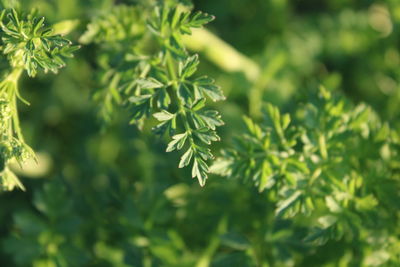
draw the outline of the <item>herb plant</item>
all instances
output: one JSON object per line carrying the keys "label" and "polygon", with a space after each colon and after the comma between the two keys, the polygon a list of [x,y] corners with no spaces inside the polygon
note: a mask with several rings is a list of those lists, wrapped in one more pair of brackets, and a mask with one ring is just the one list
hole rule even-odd
{"label": "herb plant", "polygon": [[[73,266],[177,266],[216,267],[220,266],[261,267],[350,267],[400,266],[399,204],[400,200],[399,110],[400,52],[400,2],[396,0],[347,1],[335,0],[303,1],[200,0],[67,0],[1,0],[0,49],[4,55],[0,63],[0,167],[2,191],[23,187],[16,175],[24,180],[25,191],[0,192],[0,266],[68,267]],[[78,47],[61,35],[69,33],[73,43],[81,43],[79,56],[68,60],[68,68],[60,70]],[[188,180],[186,176],[193,176],[201,186]],[[26,109],[27,98],[34,105]],[[47,19],[37,16],[36,9]]]}
{"label": "herb plant", "polygon": [[[398,193],[400,189],[398,168],[392,168],[400,163],[398,150],[400,143],[399,134],[391,128],[387,122],[382,122],[374,111],[364,103],[354,106],[341,96],[336,95],[322,86],[317,93],[311,96],[291,114],[282,114],[278,108],[270,104],[266,105],[265,123],[260,125],[248,117],[244,118],[247,128],[247,133],[236,137],[231,148],[225,150],[211,169],[216,173],[254,183],[260,192],[267,191],[268,196],[275,205],[275,216],[288,219],[300,220],[311,218],[305,226],[309,227],[309,234],[304,241],[322,244],[331,239],[352,239],[359,236],[382,234],[378,222],[390,224],[385,230],[385,235],[397,229],[396,203],[400,200]],[[358,227],[362,221],[365,229]]]}
{"label": "herb plant", "polygon": [[35,77],[38,70],[49,71],[57,73],[58,69],[65,66],[65,58],[72,57],[72,52],[76,50],[78,46],[72,46],[70,41],[59,35],[52,33],[52,29],[44,26],[44,17],[39,18],[33,13],[26,15],[20,16],[15,9],[3,9],[0,14],[1,38],[1,51],[8,60],[3,60],[1,70],[3,77],[0,83],[0,116],[1,120],[0,131],[0,158],[1,178],[0,182],[2,190],[11,190],[15,187],[25,190],[22,184],[9,167],[10,162],[15,161],[22,165],[24,161],[30,158],[34,158],[34,151],[25,143],[19,121],[17,102],[19,100],[25,104],[29,104],[21,95],[18,86],[18,81],[25,70],[29,77]]}
{"label": "herb plant", "polygon": [[203,12],[191,12],[184,7],[165,3],[163,5],[131,7],[121,5],[115,7],[111,13],[96,19],[90,24],[87,31],[81,38],[81,43],[99,43],[104,50],[111,52],[109,56],[100,58],[104,73],[101,78],[104,87],[96,93],[95,97],[100,103],[101,114],[106,121],[111,119],[113,110],[117,106],[124,106],[131,114],[131,123],[142,125],[146,117],[153,116],[160,122],[153,129],[154,133],[161,136],[165,134],[170,138],[166,151],[183,150],[184,152],[179,163],[179,168],[190,165],[192,169],[192,176],[197,178],[200,185],[204,187],[208,171],[207,160],[214,159],[209,146],[212,142],[220,140],[215,128],[224,124],[218,111],[206,108],[207,97],[214,101],[224,100],[225,98],[220,88],[214,84],[214,80],[206,76],[195,77],[199,62],[198,55],[189,55],[182,42],[182,36],[191,33],[191,28],[198,28],[211,21],[215,18]]}

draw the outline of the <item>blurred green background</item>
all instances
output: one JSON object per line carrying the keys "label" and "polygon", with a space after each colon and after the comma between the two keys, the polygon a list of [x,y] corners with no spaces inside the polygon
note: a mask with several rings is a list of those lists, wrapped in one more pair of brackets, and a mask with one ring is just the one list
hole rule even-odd
{"label": "blurred green background", "polygon": [[[90,97],[98,85],[96,79],[95,48],[83,46],[58,75],[40,75],[35,80],[24,79],[21,85],[23,95],[32,105],[28,107],[20,103],[22,127],[28,143],[37,151],[40,164],[28,166],[19,174],[28,192],[15,191],[0,194],[0,266],[207,266],[387,266],[383,255],[369,256],[373,250],[362,242],[331,241],[319,247],[312,247],[303,243],[301,238],[305,230],[286,220],[279,220],[274,217],[274,208],[265,193],[258,193],[252,185],[211,175],[204,189],[200,188],[195,180],[190,179],[189,171],[176,168],[177,154],[166,154],[164,140],[159,140],[147,131],[141,132],[135,127],[127,124],[128,114],[123,114],[107,127],[103,127],[96,114],[97,108]],[[216,19],[207,28],[248,60],[259,72],[257,81],[248,76],[246,68],[233,71],[220,66],[210,57],[200,51],[201,64],[200,71],[214,77],[227,95],[227,101],[216,104],[216,108],[222,112],[226,124],[220,131],[222,142],[213,146],[215,153],[243,128],[241,116],[248,113],[256,119],[263,102],[272,102],[287,112],[294,108],[298,94],[306,94],[320,84],[343,93],[356,103],[366,102],[395,127],[399,129],[400,79],[399,56],[400,34],[400,0],[197,0],[193,2],[195,9],[215,15]],[[113,4],[135,4],[139,1],[84,0],[19,0],[22,11],[37,8],[49,23],[77,19],[80,23],[68,37],[76,43],[92,17],[108,11]],[[222,58],[229,66],[231,58]]]}

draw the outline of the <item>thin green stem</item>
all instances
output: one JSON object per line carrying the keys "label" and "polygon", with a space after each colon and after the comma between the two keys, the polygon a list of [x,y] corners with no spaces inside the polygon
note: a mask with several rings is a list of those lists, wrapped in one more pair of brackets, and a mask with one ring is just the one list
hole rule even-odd
{"label": "thin green stem", "polygon": [[22,68],[16,68],[7,76],[6,80],[10,82],[11,83],[10,90],[10,103],[12,111],[12,115],[13,127],[14,131],[17,136],[19,140],[23,142],[24,140],[20,126],[20,122],[19,119],[17,106],[18,88],[18,82],[23,70]]}
{"label": "thin green stem", "polygon": [[[192,147],[195,145],[193,140],[191,128],[188,122],[187,117],[186,111],[184,105],[179,97],[177,97],[179,107],[179,111],[178,111],[182,117],[182,121],[186,132],[188,133],[190,142]],[[176,93],[178,91],[177,78],[176,71],[174,65],[174,61],[170,53],[168,51],[166,54],[166,62],[169,75],[172,81],[173,81],[172,85],[174,88]]]}

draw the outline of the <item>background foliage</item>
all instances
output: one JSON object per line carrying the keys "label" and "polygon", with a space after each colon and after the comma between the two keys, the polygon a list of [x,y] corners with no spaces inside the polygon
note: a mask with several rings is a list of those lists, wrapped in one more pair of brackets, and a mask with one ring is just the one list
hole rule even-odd
{"label": "background foliage", "polygon": [[[96,95],[104,86],[101,79],[110,62],[131,43],[138,41],[132,34],[120,36],[122,25],[135,23],[134,16],[119,5],[151,5],[153,1],[69,0],[2,1],[5,6],[15,5],[25,12],[36,7],[49,25],[64,21],[60,28],[72,30],[67,38],[83,46],[57,75],[38,73],[33,80],[24,74],[20,83],[22,95],[32,106],[19,105],[22,129],[26,141],[36,152],[39,165],[29,161],[23,169],[14,168],[27,190],[1,193],[0,264],[6,266],[400,266],[398,129],[400,64],[399,46],[400,4],[397,0],[373,1],[309,0],[205,0],[193,1],[194,8],[217,16],[207,28],[226,43],[212,37],[203,41],[195,36],[185,41],[191,54],[198,52],[201,60],[196,76],[209,75],[221,86],[227,100],[206,105],[221,112],[225,125],[217,130],[222,141],[212,144],[212,150],[219,158],[233,160],[218,150],[241,151],[232,140],[245,140],[251,154],[271,138],[271,150],[280,154],[279,161],[270,171],[286,177],[282,185],[274,178],[282,191],[272,190],[275,183],[263,181],[253,170],[243,173],[225,167],[215,172],[238,178],[227,179],[219,175],[210,175],[204,188],[191,179],[191,169],[178,169],[179,153],[165,153],[168,140],[156,137],[150,130],[158,121],[150,118],[139,131],[137,126],[128,124],[133,114],[119,108],[105,124],[101,117],[102,110]],[[302,176],[319,177],[318,168],[322,168],[322,173],[344,183],[324,183],[318,180],[304,205],[295,203],[305,190]],[[98,40],[90,43],[82,39],[89,23],[101,17],[110,18]],[[323,153],[319,136],[335,136]],[[326,161],[309,161],[302,167],[301,159],[314,154]],[[282,163],[290,160],[298,169],[281,170]],[[135,27],[136,33],[149,31]],[[242,115],[248,115],[247,127]],[[291,114],[291,123],[285,116]],[[318,89],[321,83],[326,89]]]}

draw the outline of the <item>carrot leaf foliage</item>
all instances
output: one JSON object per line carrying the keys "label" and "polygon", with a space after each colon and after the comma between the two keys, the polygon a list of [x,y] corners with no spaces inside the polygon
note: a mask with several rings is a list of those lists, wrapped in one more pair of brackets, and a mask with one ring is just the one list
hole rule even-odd
{"label": "carrot leaf foliage", "polygon": [[[254,183],[260,192],[265,192],[275,204],[275,216],[287,219],[300,219],[306,217],[315,218],[307,240],[322,243],[330,239],[351,238],[363,234],[356,225],[361,222],[378,232],[377,223],[392,219],[400,197],[398,193],[400,188],[398,167],[400,162],[399,151],[400,139],[398,133],[376,115],[371,108],[364,104],[354,105],[341,96],[337,96],[321,86],[319,91],[291,114],[282,114],[277,107],[268,104],[265,109],[265,122],[261,124],[256,123],[248,117],[244,118],[248,132],[235,138],[232,146],[224,151],[212,167],[212,172],[229,177],[233,177]],[[397,225],[393,220],[393,226]]]}
{"label": "carrot leaf foliage", "polygon": [[209,147],[211,143],[220,139],[216,132],[216,127],[223,125],[220,114],[215,110],[208,108],[207,102],[224,100],[225,98],[221,90],[210,77],[196,75],[200,61],[198,55],[190,55],[182,42],[183,35],[191,34],[191,29],[201,27],[215,18],[202,12],[193,13],[186,7],[179,5],[170,5],[166,4],[147,7],[143,5],[132,6],[118,5],[110,13],[94,18],[81,38],[81,42],[86,44],[93,43],[98,45],[106,52],[98,58],[98,64],[102,67],[103,72],[100,78],[100,89],[93,95],[99,104],[100,116],[107,122],[111,121],[116,110],[121,106],[130,113],[130,122],[141,127],[147,118],[155,118],[158,122],[153,128],[153,132],[160,136],[168,136],[169,142],[165,151],[170,152],[177,150],[182,151],[179,168],[191,166],[193,178],[197,178],[201,187],[205,184],[209,170],[207,161],[214,158]]}
{"label": "carrot leaf foliage", "polygon": [[65,59],[72,57],[72,53],[80,47],[73,46],[70,41],[58,34],[54,34],[51,27],[46,27],[44,17],[37,17],[34,12],[26,15],[21,15],[14,9],[3,9],[0,13],[0,40],[1,44],[0,49],[4,56],[1,70],[2,78],[0,82],[0,184],[1,190],[11,190],[16,187],[24,189],[23,185],[9,167],[9,163],[15,161],[21,166],[28,158],[34,158],[34,151],[25,143],[19,122],[17,100],[20,100],[26,104],[29,103],[21,97],[18,86],[18,82],[24,70],[31,77],[36,76],[38,70],[49,71],[56,73],[58,69],[65,66]]}

